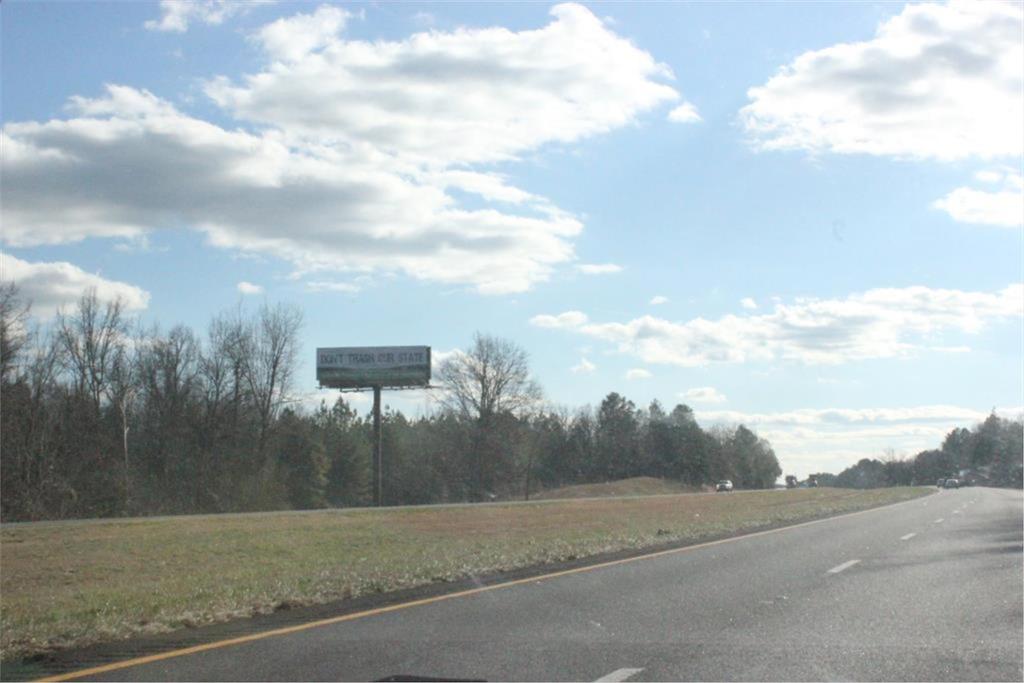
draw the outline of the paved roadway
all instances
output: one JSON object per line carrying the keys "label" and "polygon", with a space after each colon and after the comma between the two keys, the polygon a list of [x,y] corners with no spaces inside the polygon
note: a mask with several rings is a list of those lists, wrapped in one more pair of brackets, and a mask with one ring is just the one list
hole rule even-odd
{"label": "paved roadway", "polygon": [[1022,604],[1024,500],[1020,491],[967,488],[876,510],[668,554],[437,601],[296,632],[97,674],[101,680],[372,680],[399,675],[508,680],[1022,680]]}

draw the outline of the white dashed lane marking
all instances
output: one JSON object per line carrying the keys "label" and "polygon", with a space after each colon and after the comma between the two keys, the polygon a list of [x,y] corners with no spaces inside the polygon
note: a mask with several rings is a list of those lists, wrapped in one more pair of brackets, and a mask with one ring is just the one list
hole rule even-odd
{"label": "white dashed lane marking", "polygon": [[595,683],[609,682],[613,683],[625,681],[644,670],[641,668],[621,668],[597,679],[596,679]]}
{"label": "white dashed lane marking", "polygon": [[934,523],[938,524],[944,522],[944,518],[938,518]]}
{"label": "white dashed lane marking", "polygon": [[830,569],[827,573],[836,574],[841,572],[859,563],[861,561],[859,560],[851,560]]}
{"label": "white dashed lane marking", "polygon": [[910,539],[917,535],[915,531],[914,533],[909,533],[901,537],[900,540],[905,541]]}

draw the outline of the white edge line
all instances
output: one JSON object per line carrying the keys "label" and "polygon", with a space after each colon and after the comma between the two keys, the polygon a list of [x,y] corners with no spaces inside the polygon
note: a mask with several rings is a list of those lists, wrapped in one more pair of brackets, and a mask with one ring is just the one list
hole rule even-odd
{"label": "white edge line", "polygon": [[628,679],[644,670],[643,668],[621,668],[597,679],[596,679],[595,683],[616,683],[628,680]]}
{"label": "white edge line", "polygon": [[840,573],[846,569],[855,565],[859,563],[860,559],[848,561],[830,569],[827,573],[834,574]]}
{"label": "white edge line", "polygon": [[904,541],[912,538],[917,535],[916,532],[912,532],[914,533],[909,533],[901,537],[900,540]]}

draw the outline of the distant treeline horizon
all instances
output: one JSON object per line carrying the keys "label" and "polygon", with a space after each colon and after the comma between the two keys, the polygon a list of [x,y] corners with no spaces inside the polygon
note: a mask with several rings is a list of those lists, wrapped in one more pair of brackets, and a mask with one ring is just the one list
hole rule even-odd
{"label": "distant treeline horizon", "polygon": [[[237,306],[214,317],[203,337],[186,326],[141,328],[125,315],[121,301],[100,302],[94,290],[84,294],[71,312],[59,312],[50,326],[30,325],[29,304],[12,283],[0,285],[0,519],[7,521],[229,512],[359,506],[371,504],[372,416],[361,416],[342,398],[308,411],[290,401],[303,315],[296,306],[263,304],[254,312]],[[389,505],[523,499],[548,488],[645,476],[674,480],[697,489],[728,478],[739,488],[772,488],[782,472],[771,444],[743,425],[702,428],[686,404],[667,410],[656,400],[644,409],[618,393],[610,392],[597,407],[571,410],[544,405],[525,352],[511,341],[478,334],[467,349],[444,360],[436,376],[446,390],[435,411],[412,419],[391,408],[383,413],[383,503]],[[951,463],[989,464],[1012,485],[1013,472],[1005,454],[1019,447],[1002,419],[992,416],[975,433],[965,430],[934,456],[920,453],[913,463],[883,463],[882,476],[820,473],[818,483],[842,486],[895,485],[919,478],[934,459],[934,472]]]}
{"label": "distant treeline horizon", "polygon": [[[59,312],[50,326],[30,326],[29,306],[12,283],[0,286],[0,446],[2,453],[0,512],[4,521],[292,509],[371,504],[372,418],[360,415],[342,398],[309,411],[295,407],[289,400],[303,316],[296,306],[263,304],[256,312],[237,307],[214,317],[203,338],[186,326],[141,329],[125,314],[121,301],[101,302],[94,291],[86,293],[71,311]],[[596,409],[565,410],[545,407],[539,387],[531,378],[525,352],[510,341],[477,334],[469,348],[442,363],[436,377],[447,390],[433,413],[413,419],[389,408],[383,415],[384,503],[389,505],[521,499],[546,488],[643,476],[666,477],[696,488],[727,477],[743,488],[771,488],[782,471],[769,443],[744,426],[702,429],[684,404],[667,411],[656,401],[643,410],[618,393],[610,393]]]}
{"label": "distant treeline horizon", "polygon": [[940,448],[923,450],[911,458],[900,458],[890,454],[882,459],[863,458],[837,475],[825,472],[814,475],[820,485],[850,488],[874,488],[891,486],[934,485],[941,479],[963,477],[967,483],[1018,488],[1024,487],[1024,420],[1003,418],[992,412],[987,418],[972,428],[955,428],[946,435]]}

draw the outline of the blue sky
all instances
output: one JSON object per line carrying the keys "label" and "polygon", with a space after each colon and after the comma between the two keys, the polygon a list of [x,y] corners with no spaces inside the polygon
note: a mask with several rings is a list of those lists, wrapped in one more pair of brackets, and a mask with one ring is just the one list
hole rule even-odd
{"label": "blue sky", "polygon": [[[293,392],[315,402],[314,348],[323,346],[427,344],[440,356],[467,345],[475,330],[508,338],[524,346],[549,402],[576,408],[617,390],[641,405],[688,403],[703,424],[744,422],[771,440],[787,474],[838,469],[891,448],[906,455],[938,444],[946,430],[980,420],[993,408],[1015,416],[1022,400],[1022,27],[1021,3],[597,3],[115,3],[4,2],[3,7],[3,278],[17,281],[43,323],[90,285],[104,297],[122,296],[142,321],[204,329],[213,315],[240,302],[294,302],[305,310],[303,365]],[[393,394],[387,402],[413,413],[431,409],[429,396]]]}

